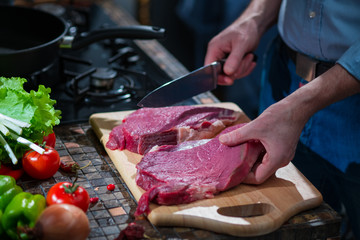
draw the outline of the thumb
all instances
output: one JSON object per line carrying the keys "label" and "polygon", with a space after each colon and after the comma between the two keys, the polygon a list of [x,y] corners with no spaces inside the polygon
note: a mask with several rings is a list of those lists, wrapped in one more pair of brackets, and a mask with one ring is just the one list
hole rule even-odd
{"label": "thumb", "polygon": [[248,136],[248,129],[247,125],[245,125],[241,127],[228,133],[225,133],[221,135],[220,134],[219,141],[222,143],[228,146],[233,146],[238,145],[252,139]]}

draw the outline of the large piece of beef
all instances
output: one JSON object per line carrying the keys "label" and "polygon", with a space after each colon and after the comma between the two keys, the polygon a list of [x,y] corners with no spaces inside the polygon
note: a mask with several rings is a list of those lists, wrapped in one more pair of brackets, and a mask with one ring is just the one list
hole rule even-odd
{"label": "large piece of beef", "polygon": [[[215,194],[233,187],[241,183],[247,175],[254,164],[264,153],[264,146],[259,142],[253,141],[232,147],[221,144],[218,137],[210,140],[200,140],[184,142],[175,146],[161,146],[148,152],[137,165],[136,184],[146,191],[139,200],[137,209],[135,215],[140,215],[144,213],[149,213],[149,202],[154,202],[163,205],[169,205],[187,203],[197,200],[207,198],[212,198]],[[226,129],[220,135],[224,133],[235,129],[244,125],[237,125]]]}
{"label": "large piece of beef", "polygon": [[143,154],[150,150],[154,145],[175,145],[184,141],[211,138],[220,132],[227,126],[231,125],[239,119],[241,113],[232,110],[218,107],[190,106],[172,106],[174,107],[154,108],[142,108],[132,113],[123,120],[123,123],[113,129],[110,133],[106,147],[112,150],[118,149],[122,150],[126,149],[136,153]]}

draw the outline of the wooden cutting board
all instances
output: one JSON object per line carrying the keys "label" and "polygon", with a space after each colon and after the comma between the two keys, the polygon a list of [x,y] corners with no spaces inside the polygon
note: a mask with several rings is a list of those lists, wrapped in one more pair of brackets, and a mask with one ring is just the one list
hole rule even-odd
{"label": "wooden cutting board", "polygon": [[[194,203],[170,206],[160,206],[155,204],[151,204],[151,213],[147,216],[150,222],[158,226],[176,226],[193,227],[238,236],[256,236],[265,234],[274,231],[292,216],[300,212],[320,205],[322,201],[322,197],[318,190],[291,164],[278,170],[275,175],[262,184],[257,186],[242,184],[230,190],[223,192],[212,199],[199,200]],[[142,159],[139,154],[132,153],[127,150],[123,151],[107,149],[105,145],[108,140],[109,134],[113,127],[121,123],[122,119],[133,111],[121,111],[119,112],[101,113],[93,114],[90,118],[90,123],[96,134],[105,148],[108,154],[130,190],[137,201],[145,191],[135,184],[136,168],[136,164]],[[213,105],[236,110],[242,112],[242,117],[238,122],[247,122],[249,119],[235,103],[218,103]]]}

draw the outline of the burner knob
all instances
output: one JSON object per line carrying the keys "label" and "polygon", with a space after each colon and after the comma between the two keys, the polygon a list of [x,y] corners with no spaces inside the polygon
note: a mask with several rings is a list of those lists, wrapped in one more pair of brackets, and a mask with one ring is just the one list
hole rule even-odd
{"label": "burner knob", "polygon": [[95,72],[91,75],[91,87],[94,89],[103,89],[108,90],[112,88],[114,84],[114,81],[117,75],[117,72],[114,70],[110,68],[104,68],[97,68]]}

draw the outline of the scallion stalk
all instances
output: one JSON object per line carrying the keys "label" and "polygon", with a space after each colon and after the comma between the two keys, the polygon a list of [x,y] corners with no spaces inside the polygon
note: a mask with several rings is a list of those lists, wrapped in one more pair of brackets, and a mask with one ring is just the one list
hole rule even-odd
{"label": "scallion stalk", "polygon": [[25,122],[24,122],[20,120],[15,119],[0,113],[0,119],[5,119],[17,125],[22,128],[25,128],[23,127],[27,128],[31,126],[29,123]]}
{"label": "scallion stalk", "polygon": [[25,145],[30,147],[32,149],[40,154],[43,154],[45,151],[45,149],[44,149],[32,142],[24,138],[13,133],[10,133],[10,134],[14,140],[15,139],[18,142]]}
{"label": "scallion stalk", "polygon": [[23,134],[22,133],[22,129],[21,127],[6,119],[1,119],[0,122],[2,124],[7,128],[13,131],[19,135]]}
{"label": "scallion stalk", "polygon": [[5,136],[9,136],[10,135],[10,131],[1,123],[0,124],[0,132]]}
{"label": "scallion stalk", "polygon": [[9,145],[0,133],[0,142],[4,147],[8,154],[13,164],[16,165],[18,162],[18,160],[12,150]]}

